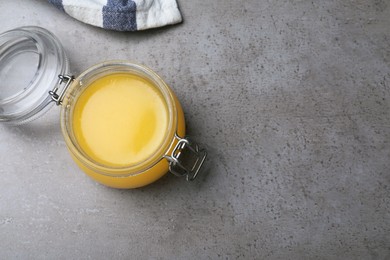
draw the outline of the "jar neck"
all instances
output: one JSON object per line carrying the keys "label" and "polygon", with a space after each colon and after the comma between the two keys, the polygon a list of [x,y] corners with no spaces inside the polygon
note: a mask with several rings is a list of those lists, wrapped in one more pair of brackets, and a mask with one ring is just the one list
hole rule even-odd
{"label": "jar neck", "polygon": [[[177,128],[177,109],[172,91],[157,74],[148,68],[137,64],[121,61],[111,61],[102,63],[92,67],[77,77],[71,85],[66,93],[62,104],[61,117],[61,125],[63,134],[68,147],[74,156],[85,166],[98,173],[111,176],[119,177],[123,177],[140,173],[152,167],[163,159],[172,144]],[[156,148],[152,155],[146,158],[138,163],[126,166],[114,167],[105,165],[94,160],[83,151],[75,136],[73,129],[73,115],[75,103],[80,95],[91,83],[99,78],[116,73],[126,73],[139,76],[149,81],[160,93],[166,105],[168,117],[167,125],[162,143]]]}

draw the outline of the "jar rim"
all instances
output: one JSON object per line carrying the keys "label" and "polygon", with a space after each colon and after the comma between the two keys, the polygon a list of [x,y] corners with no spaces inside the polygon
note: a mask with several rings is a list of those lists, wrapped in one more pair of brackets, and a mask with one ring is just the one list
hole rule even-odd
{"label": "jar rim", "polygon": [[[172,144],[177,128],[177,110],[172,90],[169,87],[153,70],[143,65],[129,61],[115,60],[100,63],[89,68],[77,77],[66,92],[62,105],[61,112],[61,128],[69,150],[76,159],[88,168],[99,174],[106,175],[112,177],[124,177],[136,175],[144,171],[149,169],[162,160]],[[166,129],[162,143],[156,149],[150,156],[138,163],[126,166],[110,166],[97,162],[84,153],[73,133],[72,120],[73,112],[73,108],[82,90],[89,86],[84,82],[118,73],[127,73],[140,76],[150,81],[161,93],[167,106],[168,116],[168,125]],[[76,93],[78,90],[80,93]]]}

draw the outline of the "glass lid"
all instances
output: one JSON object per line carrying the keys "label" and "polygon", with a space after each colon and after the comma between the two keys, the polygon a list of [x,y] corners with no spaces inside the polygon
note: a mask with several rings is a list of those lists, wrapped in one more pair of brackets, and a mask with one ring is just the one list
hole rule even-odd
{"label": "glass lid", "polygon": [[68,62],[64,51],[58,39],[46,29],[31,26],[17,28],[0,34],[0,123],[17,124],[21,124],[32,120],[43,114],[54,102],[48,92],[54,88],[58,82],[58,75],[64,75],[68,73]]}

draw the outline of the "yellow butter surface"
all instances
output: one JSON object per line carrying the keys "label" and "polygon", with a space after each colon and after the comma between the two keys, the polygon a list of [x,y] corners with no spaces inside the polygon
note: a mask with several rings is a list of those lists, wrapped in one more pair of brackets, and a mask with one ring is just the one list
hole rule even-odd
{"label": "yellow butter surface", "polygon": [[106,75],[94,81],[80,94],[74,108],[72,124],[75,136],[82,150],[92,159],[107,166],[117,167],[130,166],[141,162],[151,156],[162,143],[165,137],[168,125],[168,110],[162,94],[148,81],[136,75],[123,73]]}

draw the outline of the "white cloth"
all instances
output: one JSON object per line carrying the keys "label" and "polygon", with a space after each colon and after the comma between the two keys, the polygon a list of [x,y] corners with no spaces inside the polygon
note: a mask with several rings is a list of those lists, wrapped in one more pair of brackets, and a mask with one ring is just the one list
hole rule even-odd
{"label": "white cloth", "polygon": [[82,0],[48,0],[55,6],[74,18],[83,22],[89,24],[107,29],[122,31],[133,31],[142,30],[180,23],[183,20],[179,9],[176,0]]}

